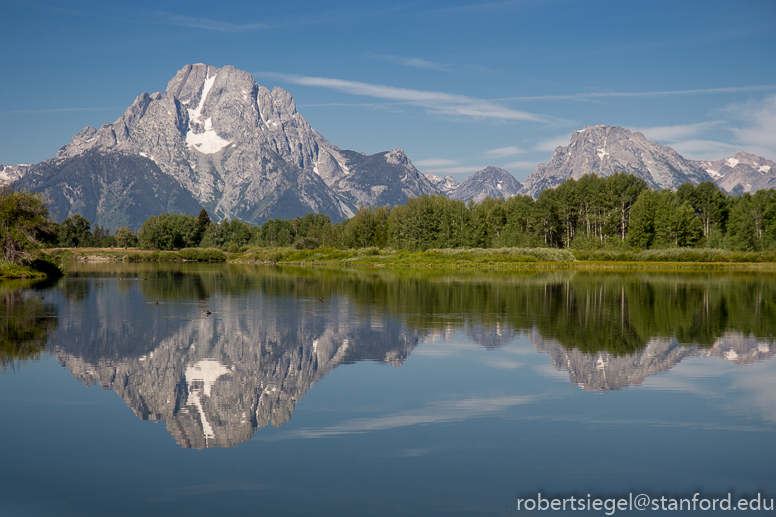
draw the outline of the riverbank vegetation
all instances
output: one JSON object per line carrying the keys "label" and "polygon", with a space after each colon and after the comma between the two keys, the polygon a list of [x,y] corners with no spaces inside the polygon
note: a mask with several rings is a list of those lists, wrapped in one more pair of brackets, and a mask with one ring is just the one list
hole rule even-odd
{"label": "riverbank vegetation", "polygon": [[0,260],[0,278],[29,278],[51,276],[61,276],[62,272],[61,267],[45,255],[41,254],[39,250],[43,242],[50,240],[54,233],[53,224],[50,220],[46,205],[39,195],[26,192],[16,192],[4,186],[0,191],[0,246],[2,253]]}
{"label": "riverbank vegetation", "polygon": [[620,262],[731,263],[776,262],[776,192],[772,189],[738,195],[724,193],[713,182],[681,185],[677,191],[649,189],[643,179],[621,172],[607,178],[590,175],[568,180],[556,188],[543,190],[537,200],[522,194],[509,199],[489,198],[479,203],[451,200],[442,195],[422,196],[395,207],[362,207],[351,218],[335,224],[325,214],[310,214],[289,220],[273,219],[256,226],[236,219],[213,222],[204,208],[198,215],[165,214],[149,217],[137,231],[125,227],[117,229],[114,235],[97,225],[92,232],[88,221],[75,214],[54,227],[48,245],[80,249],[86,246],[124,248],[126,260],[228,260],[286,263],[342,263],[399,265],[418,264],[435,265],[526,264],[534,261],[615,263]]}

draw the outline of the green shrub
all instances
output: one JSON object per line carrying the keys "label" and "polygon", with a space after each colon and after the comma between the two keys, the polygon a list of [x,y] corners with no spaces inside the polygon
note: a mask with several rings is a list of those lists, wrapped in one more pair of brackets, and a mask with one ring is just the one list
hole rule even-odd
{"label": "green shrub", "polygon": [[184,248],[178,252],[180,258],[191,261],[226,261],[226,256],[224,252],[216,248]]}
{"label": "green shrub", "polygon": [[62,264],[56,259],[45,255],[41,255],[32,261],[31,266],[34,270],[41,272],[50,278],[58,278],[64,276],[65,273]]}

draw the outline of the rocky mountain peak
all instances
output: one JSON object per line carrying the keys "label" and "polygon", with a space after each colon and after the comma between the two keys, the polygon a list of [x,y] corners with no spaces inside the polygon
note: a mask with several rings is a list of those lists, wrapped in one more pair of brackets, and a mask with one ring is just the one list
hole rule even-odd
{"label": "rocky mountain peak", "polygon": [[698,162],[714,180],[720,188],[733,193],[754,192],[758,190],[776,187],[776,162],[767,159],[742,150],[730,157],[715,161],[706,161]]}
{"label": "rocky mountain peak", "polygon": [[522,189],[522,184],[512,176],[509,172],[494,166],[488,166],[469,177],[454,190],[449,196],[454,199],[460,199],[466,201],[471,199],[476,202],[480,202],[487,197],[497,197],[510,198],[517,194]]}
{"label": "rocky mountain peak", "polygon": [[460,186],[460,183],[456,180],[450,175],[447,175],[443,178],[440,177],[434,174],[425,174],[426,177],[430,182],[433,185],[442,193],[447,196],[450,197],[455,190]]}
{"label": "rocky mountain peak", "polygon": [[586,174],[595,174],[606,177],[618,172],[624,172],[636,175],[644,179],[651,188],[667,189],[675,189],[683,183],[690,182],[695,184],[712,179],[699,163],[683,158],[671,148],[651,142],[642,134],[617,126],[598,125],[585,127],[572,133],[569,145],[556,147],[549,164],[539,164],[534,172],[527,179],[521,192],[536,197],[544,188],[554,188],[567,179],[572,178],[577,179]]}
{"label": "rocky mountain peak", "polygon": [[[327,214],[336,221],[352,215],[358,205],[401,205],[411,197],[439,192],[413,165],[402,149],[370,155],[339,149],[314,130],[299,112],[290,93],[277,86],[270,90],[258,84],[251,74],[228,65],[220,68],[201,63],[183,66],[168,82],[164,92],[141,93],[115,122],[82,129],[53,159],[34,166],[23,187],[48,193],[59,205],[52,210],[62,218],[90,207],[108,207],[104,197],[133,192],[139,198],[128,199],[125,205],[134,207],[132,216],[113,217],[96,209],[95,225],[127,220],[137,228],[151,214],[147,199],[153,199],[170,210],[197,205],[205,208],[215,220],[238,218],[256,224],[270,218],[292,218],[310,212]],[[99,189],[80,184],[90,178],[101,178]],[[161,180],[156,171],[169,178]],[[13,177],[10,168],[5,176]]]}
{"label": "rocky mountain peak", "polygon": [[411,164],[409,159],[402,149],[396,148],[386,154],[386,161],[390,164],[404,166],[410,166]]}

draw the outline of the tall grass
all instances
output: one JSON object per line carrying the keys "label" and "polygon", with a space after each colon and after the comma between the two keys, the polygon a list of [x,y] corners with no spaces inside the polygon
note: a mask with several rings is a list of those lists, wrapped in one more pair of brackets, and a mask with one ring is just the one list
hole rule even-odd
{"label": "tall grass", "polygon": [[208,262],[217,261],[225,261],[227,257],[226,253],[216,248],[185,248],[179,251],[155,251],[151,253],[131,253],[124,256],[125,260],[132,262],[155,261],[179,261],[183,260],[188,261]]}
{"label": "tall grass", "polygon": [[733,263],[776,262],[776,251],[748,252],[740,252],[714,248],[671,248],[667,249],[655,249],[636,251],[588,250],[574,250],[573,254],[578,260],[587,261],[651,262],[692,262],[703,263],[716,262]]}
{"label": "tall grass", "polygon": [[537,248],[461,249],[435,249],[414,252],[384,248],[370,247],[366,248],[342,250],[333,248],[321,248],[310,250],[300,250],[289,248],[253,248],[245,252],[231,257],[230,261],[243,262],[257,262],[283,264],[332,264],[355,265],[436,266],[442,267],[505,266],[539,262],[572,262],[576,260],[572,253],[564,250]]}

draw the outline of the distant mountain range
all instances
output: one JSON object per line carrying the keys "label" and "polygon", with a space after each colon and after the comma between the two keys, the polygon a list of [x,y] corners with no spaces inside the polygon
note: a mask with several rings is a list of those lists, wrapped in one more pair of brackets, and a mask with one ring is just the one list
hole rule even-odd
{"label": "distant mountain range", "polygon": [[650,188],[674,189],[686,182],[697,184],[703,181],[714,181],[722,189],[730,193],[754,192],[761,189],[776,187],[776,163],[748,153],[740,152],[729,158],[713,162],[696,161],[685,159],[670,147],[650,142],[642,133],[615,126],[598,125],[586,127],[572,133],[569,145],[556,147],[549,164],[539,164],[523,185],[521,193],[537,197],[542,190],[556,187],[569,178],[578,179],[587,173],[606,177],[620,171],[642,177]]}
{"label": "distant mountain range", "polygon": [[481,201],[487,196],[508,198],[519,193],[536,197],[543,189],[555,187],[567,179],[590,173],[607,176],[621,170],[644,178],[650,187],[675,189],[684,182],[714,181],[727,192],[740,193],[776,186],[776,163],[744,152],[716,162],[687,161],[672,149],[649,141],[640,133],[613,126],[591,126],[572,133],[570,145],[556,148],[549,164],[540,164],[523,185],[505,170],[489,166],[460,183],[453,178],[422,174],[401,149],[370,155],[338,148],[316,132],[296,109],[292,95],[277,87],[271,90],[257,84],[251,74],[228,66],[217,68],[203,64],[185,65],[169,82],[163,93],[142,93],[116,122],[82,130],[52,158],[34,165],[0,165],[0,184],[44,193],[53,216],[58,220],[77,213],[111,230],[123,225],[138,228],[147,217],[165,212],[197,214],[203,206],[215,220],[238,218],[258,225],[270,218],[291,218],[312,212],[328,214],[335,222],[352,216],[359,206],[395,206],[419,195],[442,194],[454,199]]}
{"label": "distant mountain range", "polygon": [[465,201],[473,200],[478,203],[487,197],[500,197],[509,198],[519,193],[523,185],[508,172],[497,167],[489,166],[467,178],[464,182],[460,183],[449,175],[441,178],[432,174],[426,175],[429,179],[440,192],[452,199],[457,199]]}
{"label": "distant mountain range", "polygon": [[724,190],[731,193],[753,192],[764,189],[776,187],[776,163],[761,157],[745,152],[739,152],[728,158],[712,162],[699,162],[714,181]]}

